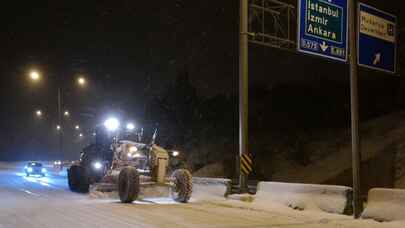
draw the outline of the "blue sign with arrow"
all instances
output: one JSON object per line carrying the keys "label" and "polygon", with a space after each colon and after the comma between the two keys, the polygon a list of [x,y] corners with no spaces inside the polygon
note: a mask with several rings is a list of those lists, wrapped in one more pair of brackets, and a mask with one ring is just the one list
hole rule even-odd
{"label": "blue sign with arrow", "polygon": [[299,21],[298,25],[299,29],[298,36],[298,51],[340,61],[347,62],[348,38],[348,5],[347,0],[299,0]]}
{"label": "blue sign with arrow", "polygon": [[372,7],[364,4],[359,4],[358,39],[358,65],[391,73],[396,73],[396,49],[397,43],[396,35],[397,19],[395,16]]}

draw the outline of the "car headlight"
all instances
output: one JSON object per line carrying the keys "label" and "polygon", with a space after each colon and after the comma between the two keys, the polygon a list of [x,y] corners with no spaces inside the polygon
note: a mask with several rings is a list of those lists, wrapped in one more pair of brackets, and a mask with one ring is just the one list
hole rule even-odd
{"label": "car headlight", "polygon": [[46,169],[44,168],[42,168],[41,171],[42,173],[46,173]]}
{"label": "car headlight", "polygon": [[102,162],[95,162],[94,161],[93,166],[96,170],[99,170],[104,166],[100,163]]}
{"label": "car headlight", "polygon": [[33,173],[33,169],[30,167],[28,167],[27,170],[27,172],[31,173],[32,171]]}

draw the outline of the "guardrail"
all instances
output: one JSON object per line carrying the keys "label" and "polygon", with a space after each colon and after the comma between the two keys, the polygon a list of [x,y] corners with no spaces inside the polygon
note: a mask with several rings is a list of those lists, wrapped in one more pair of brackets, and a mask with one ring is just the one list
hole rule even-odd
{"label": "guardrail", "polygon": [[352,214],[352,188],[343,186],[322,185],[290,183],[272,182],[259,182],[255,200],[264,203],[279,203],[298,210],[304,210],[308,208],[318,208],[326,212],[342,214]]}
{"label": "guardrail", "polygon": [[374,188],[369,190],[368,197],[368,202],[364,211],[361,218],[366,218],[373,219],[379,221],[390,221],[405,220],[405,189],[394,189],[378,188]]}

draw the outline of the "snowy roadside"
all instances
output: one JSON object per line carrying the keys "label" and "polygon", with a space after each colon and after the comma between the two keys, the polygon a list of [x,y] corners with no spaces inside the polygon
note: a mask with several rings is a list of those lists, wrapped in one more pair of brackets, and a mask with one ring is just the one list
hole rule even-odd
{"label": "snowy roadside", "polygon": [[[405,221],[384,222],[380,222],[370,219],[360,219],[356,220],[351,216],[329,213],[323,211],[315,207],[308,208],[304,210],[295,210],[280,203],[268,201],[255,201],[255,195],[244,194],[240,195],[231,195],[226,199],[220,201],[216,200],[212,201],[207,200],[203,202],[206,203],[222,207],[239,208],[237,209],[268,213],[274,215],[281,215],[304,221],[309,224],[321,224],[321,227],[343,227],[362,228],[367,227],[384,228],[382,227],[391,228],[401,228],[405,227]],[[302,227],[312,227],[311,225]]]}
{"label": "snowy roadside", "polygon": [[[330,228],[334,227],[357,228],[369,227],[374,228],[405,228],[405,221],[386,222],[382,223],[369,219],[354,220],[351,216],[327,213],[319,208],[315,202],[311,203],[311,198],[304,198],[306,205],[295,210],[284,203],[266,195],[259,196],[251,195],[225,195],[228,189],[226,179],[214,179],[200,178],[195,180],[194,193],[190,203],[186,204],[177,203],[169,197],[144,198],[131,204],[121,204],[116,195],[86,195],[75,194],[68,191],[65,178],[54,179],[53,177],[49,178],[50,183],[45,183],[45,180],[19,177],[10,171],[0,172],[0,186],[8,186],[0,190],[0,196],[3,200],[0,206],[0,227],[53,227],[52,224],[61,224],[59,228],[70,227],[273,227]],[[331,201],[331,208],[336,207],[335,202]],[[4,167],[17,168],[5,163]],[[387,208],[387,213],[391,212]]]}
{"label": "snowy roadside", "polygon": [[[405,227],[405,221],[386,222],[382,223],[369,219],[362,219],[356,220],[351,216],[338,214],[328,213],[319,208],[316,202],[311,202],[315,199],[304,198],[305,202],[305,206],[295,210],[281,201],[277,201],[270,197],[252,195],[246,194],[225,196],[225,192],[227,191],[226,180],[218,179],[210,181],[209,179],[199,179],[197,184],[194,185],[193,196],[189,204],[179,204],[166,197],[156,198],[145,198],[134,203],[136,205],[149,204],[158,206],[167,204],[179,207],[207,207],[229,209],[235,210],[240,210],[242,215],[248,212],[255,214],[267,214],[272,218],[280,219],[279,224],[287,223],[285,227],[289,227],[288,223],[296,223],[301,225],[296,227],[341,227],[362,228],[364,227],[381,228],[385,227],[390,228],[401,228]],[[92,193],[91,198],[107,203],[119,202],[115,193],[113,199],[108,200],[108,195],[103,194],[99,195]],[[342,205],[334,205],[335,201],[330,201],[329,208],[340,207]]]}
{"label": "snowy roadside", "polygon": [[[254,220],[255,216],[260,217],[264,217],[264,223],[273,226],[312,228],[318,227],[329,228],[335,227],[356,228],[362,228],[366,227],[375,228],[401,228],[405,227],[405,221],[387,222],[382,223],[368,219],[363,219],[355,220],[350,216],[327,213],[315,208],[308,208],[302,211],[292,209],[282,204],[266,201],[254,202],[254,196],[250,195],[231,195],[227,198],[220,198],[216,196],[209,196],[208,193],[203,195],[196,195],[189,204],[179,204],[167,198],[152,198],[134,202],[134,205],[120,205],[130,210],[147,206],[159,210],[168,207],[173,211],[183,210],[192,215],[197,211],[215,214],[219,214],[223,216],[223,222],[228,217],[226,211],[233,211],[238,213],[242,218],[248,214],[250,215],[246,222],[251,222],[249,227],[256,227],[254,222],[250,220]],[[115,207],[119,207],[118,200],[109,200],[105,198],[98,200],[93,198],[94,202],[101,205],[109,205],[113,204]],[[217,223],[216,227],[235,227],[228,224],[221,224]],[[181,227],[194,227],[189,225],[184,225]],[[176,214],[177,220],[182,215]],[[256,225],[261,227],[264,225]],[[217,195],[221,192],[217,192]]]}

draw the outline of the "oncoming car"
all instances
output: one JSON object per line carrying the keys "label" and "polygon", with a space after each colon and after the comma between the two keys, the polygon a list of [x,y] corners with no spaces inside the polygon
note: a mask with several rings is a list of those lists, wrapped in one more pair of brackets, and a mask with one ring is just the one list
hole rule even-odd
{"label": "oncoming car", "polygon": [[44,177],[46,174],[46,170],[41,163],[37,162],[29,162],[25,167],[24,169],[27,177],[33,175],[38,175]]}

